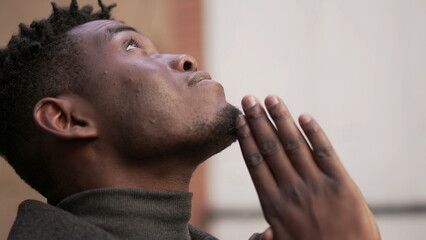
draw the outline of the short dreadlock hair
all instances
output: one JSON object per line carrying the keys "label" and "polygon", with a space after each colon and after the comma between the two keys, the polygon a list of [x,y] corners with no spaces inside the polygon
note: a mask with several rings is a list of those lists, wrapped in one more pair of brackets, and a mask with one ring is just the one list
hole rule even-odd
{"label": "short dreadlock hair", "polygon": [[59,7],[52,2],[53,11],[48,18],[32,22],[30,26],[19,24],[19,33],[12,36],[6,48],[0,50],[0,152],[23,180],[46,197],[50,187],[54,184],[42,149],[43,147],[39,137],[42,134],[38,131],[33,118],[33,109],[37,102],[46,97],[56,97],[65,93],[74,93],[79,90],[84,79],[84,68],[78,62],[78,53],[75,40],[66,33],[76,26],[92,21],[103,19],[111,19],[110,11],[116,4],[106,6],[99,0],[98,3],[101,9],[97,12],[93,12],[93,7],[89,5],[79,8],[76,0],[72,0],[69,7]]}

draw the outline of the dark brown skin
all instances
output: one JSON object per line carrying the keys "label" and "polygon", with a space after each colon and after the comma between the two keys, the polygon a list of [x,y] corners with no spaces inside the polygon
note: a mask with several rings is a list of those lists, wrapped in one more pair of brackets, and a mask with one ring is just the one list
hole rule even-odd
{"label": "dark brown skin", "polygon": [[237,119],[238,138],[243,155],[259,197],[265,218],[270,225],[269,229],[262,234],[254,234],[251,239],[306,239],[349,240],[353,239],[374,240],[380,239],[380,235],[374,218],[358,188],[345,170],[331,144],[318,124],[310,115],[306,114],[299,117],[299,123],[312,148],[308,144],[298,129],[282,100],[276,96],[270,95],[265,100],[265,106],[276,127],[268,120],[266,112],[257,99],[251,95],[243,98],[242,103],[245,114]]}
{"label": "dark brown skin", "polygon": [[[78,94],[64,94],[56,98],[45,98],[38,103],[34,111],[34,117],[41,130],[46,133],[46,148],[50,148],[50,164],[58,184],[57,189],[52,189],[48,199],[53,203],[71,194],[90,189],[113,187],[176,191],[188,191],[189,181],[194,170],[199,164],[210,156],[225,148],[235,140],[235,136],[227,134],[220,137],[220,142],[211,139],[220,115],[224,110],[232,107],[226,101],[222,85],[214,81],[205,81],[200,85],[189,86],[190,76],[198,71],[197,61],[189,55],[159,54],[152,42],[145,36],[127,27],[124,23],[110,20],[101,20],[87,23],[72,29],[68,34],[76,39],[81,47],[81,61],[89,68],[87,80],[83,80],[83,91]],[[232,116],[230,122],[235,121]],[[118,31],[122,27],[127,28]]]}
{"label": "dark brown skin", "polygon": [[[40,100],[34,108],[34,119],[42,133],[51,172],[57,183],[48,193],[48,201],[54,204],[71,194],[91,189],[115,187],[173,191],[187,191],[191,176],[196,167],[207,158],[230,145],[236,138],[230,134],[218,132],[219,123],[227,120],[233,107],[226,101],[222,85],[214,81],[205,81],[201,84],[191,85],[191,76],[198,71],[196,60],[188,55],[159,54],[152,42],[142,34],[117,21],[102,20],[87,23],[73,29],[68,33],[80,43],[81,60],[88,69],[82,92],[75,94],[67,94]],[[379,239],[379,234],[372,216],[360,192],[343,168],[329,142],[315,121],[305,115],[300,118],[300,123],[314,149],[309,148],[280,99],[268,97],[265,102],[277,128],[268,121],[265,112],[258,102],[251,97],[244,97],[243,106],[246,116],[240,116],[237,121],[240,145],[261,202],[265,217],[271,227],[262,234],[253,235],[253,239]]]}

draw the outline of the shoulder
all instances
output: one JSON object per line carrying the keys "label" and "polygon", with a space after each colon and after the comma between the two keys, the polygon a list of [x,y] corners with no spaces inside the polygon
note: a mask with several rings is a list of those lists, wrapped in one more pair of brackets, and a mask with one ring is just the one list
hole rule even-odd
{"label": "shoulder", "polygon": [[35,200],[26,200],[19,205],[17,216],[9,234],[8,240],[23,240],[30,239],[35,240],[39,239],[48,240],[59,239],[63,240],[80,239],[97,239],[116,240],[113,236],[101,229],[78,218],[70,213],[51,205]]}

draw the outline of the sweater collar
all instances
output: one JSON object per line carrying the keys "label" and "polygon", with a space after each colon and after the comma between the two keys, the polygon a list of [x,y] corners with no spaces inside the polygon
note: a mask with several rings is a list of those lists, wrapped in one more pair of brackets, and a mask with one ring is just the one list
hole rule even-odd
{"label": "sweater collar", "polygon": [[175,192],[153,191],[138,189],[112,189],[98,189],[86,191],[72,195],[59,202],[57,206],[103,229],[121,239],[190,239],[188,228],[188,224],[191,214],[191,205],[192,193],[184,192]]}

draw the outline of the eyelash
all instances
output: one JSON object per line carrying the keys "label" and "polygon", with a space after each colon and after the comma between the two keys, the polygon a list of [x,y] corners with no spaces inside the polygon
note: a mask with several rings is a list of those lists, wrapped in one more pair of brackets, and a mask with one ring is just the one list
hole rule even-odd
{"label": "eyelash", "polygon": [[141,47],[137,40],[136,40],[132,38],[130,40],[126,41],[125,46],[126,49],[127,51],[131,49],[127,49],[127,48],[131,46],[135,48],[141,48]]}

